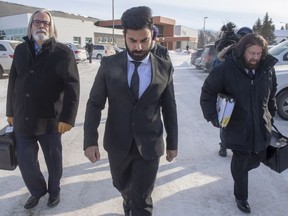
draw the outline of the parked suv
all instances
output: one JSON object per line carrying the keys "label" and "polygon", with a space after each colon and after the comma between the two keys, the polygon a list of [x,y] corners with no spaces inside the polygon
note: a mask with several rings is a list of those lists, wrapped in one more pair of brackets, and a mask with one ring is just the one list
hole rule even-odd
{"label": "parked suv", "polygon": [[74,52],[74,56],[75,56],[76,63],[82,62],[87,60],[86,50],[81,47],[81,45],[77,45],[72,43],[63,43],[65,44]]}
{"label": "parked suv", "polygon": [[276,65],[288,65],[288,40],[286,40],[274,46],[268,50],[268,53],[272,55],[278,59],[278,61]]}
{"label": "parked suv", "polygon": [[201,56],[200,67],[202,69],[206,71],[206,72],[210,72],[213,68],[214,62],[217,58],[217,52],[214,46],[214,44],[209,44],[207,45],[206,45],[203,52]]}
{"label": "parked suv", "polygon": [[288,65],[276,65],[275,68],[277,80],[277,87],[276,100],[278,109],[277,113],[279,116],[280,117],[285,120],[288,120]]}
{"label": "parked suv", "polygon": [[0,40],[0,78],[2,78],[4,73],[8,73],[7,74],[11,71],[10,70],[14,55],[14,51],[17,45],[21,43],[20,41],[6,40]]}
{"label": "parked suv", "polygon": [[113,55],[116,53],[114,48],[113,45],[101,44],[95,44],[97,45],[93,45],[93,47],[92,58],[101,59],[103,58],[101,57]]}

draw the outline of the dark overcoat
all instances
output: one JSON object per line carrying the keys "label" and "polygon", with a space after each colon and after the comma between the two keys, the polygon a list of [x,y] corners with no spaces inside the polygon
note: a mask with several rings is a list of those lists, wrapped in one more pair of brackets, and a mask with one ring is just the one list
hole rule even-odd
{"label": "dark overcoat", "polygon": [[223,136],[226,147],[235,150],[251,152],[258,152],[263,150],[269,145],[271,138],[271,118],[275,115],[276,109],[276,100],[275,96],[277,83],[274,67],[273,67],[277,61],[274,57],[268,55],[265,59],[261,60],[260,65],[257,67],[254,80],[251,80],[245,69],[241,59],[235,57],[233,52],[225,61],[214,68],[208,76],[203,85],[201,95],[200,102],[204,117],[208,122],[216,118],[217,118],[216,103],[218,93],[222,93],[230,95],[236,100],[235,107],[228,125],[223,131]]}
{"label": "dark overcoat", "polygon": [[80,87],[78,69],[76,64],[74,55],[71,49],[65,45],[57,42],[53,38],[48,40],[42,47],[42,49],[38,55],[35,54],[34,42],[26,37],[25,40],[26,41],[16,47],[9,77],[7,97],[7,104],[6,115],[9,117],[14,117],[14,128],[15,132],[25,135],[31,135],[38,133],[57,131],[57,126],[59,121],[74,125],[78,107]]}

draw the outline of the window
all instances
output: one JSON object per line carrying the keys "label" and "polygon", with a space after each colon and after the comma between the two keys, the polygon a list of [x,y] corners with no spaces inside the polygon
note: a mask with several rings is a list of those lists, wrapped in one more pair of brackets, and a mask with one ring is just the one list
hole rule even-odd
{"label": "window", "polygon": [[89,42],[90,40],[93,44],[93,42],[92,38],[88,37],[86,37],[85,40],[85,44]]}
{"label": "window", "polygon": [[0,51],[7,51],[7,50],[4,45],[0,44]]}
{"label": "window", "polygon": [[97,50],[104,50],[104,46],[102,45],[94,45],[94,49]]}
{"label": "window", "polygon": [[73,43],[76,44],[81,44],[81,37],[73,37]]}

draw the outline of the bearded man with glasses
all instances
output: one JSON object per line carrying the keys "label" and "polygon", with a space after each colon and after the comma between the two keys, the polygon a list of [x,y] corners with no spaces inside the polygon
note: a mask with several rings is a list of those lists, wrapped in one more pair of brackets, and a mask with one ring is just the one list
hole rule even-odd
{"label": "bearded man with glasses", "polygon": [[[56,206],[60,201],[60,180],[62,176],[63,165],[62,164],[62,152],[61,135],[71,129],[74,125],[78,107],[80,90],[78,69],[76,63],[72,50],[63,44],[56,42],[57,32],[50,12],[46,10],[37,11],[31,16],[26,36],[23,43],[17,46],[15,50],[14,56],[9,77],[6,112],[8,123],[14,127],[14,132],[16,141],[17,159],[19,167],[24,181],[31,195],[24,206],[25,209],[30,209],[38,205],[39,199],[48,192],[49,196],[47,206],[52,207]],[[39,166],[38,155],[39,147],[38,142],[42,149],[47,167],[49,176],[47,185]]]}

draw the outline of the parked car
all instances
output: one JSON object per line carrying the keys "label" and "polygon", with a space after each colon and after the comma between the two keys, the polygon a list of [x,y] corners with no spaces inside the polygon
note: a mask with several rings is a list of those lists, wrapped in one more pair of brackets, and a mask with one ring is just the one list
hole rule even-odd
{"label": "parked car", "polygon": [[191,53],[191,57],[190,62],[191,65],[195,65],[195,60],[200,57],[201,57],[202,54],[204,50],[204,48],[200,48],[198,49],[194,52]]}
{"label": "parked car", "polygon": [[278,59],[278,61],[276,65],[288,65],[288,40],[286,40],[272,47],[268,50],[268,53],[272,55]]}
{"label": "parked car", "polygon": [[275,68],[277,80],[277,88],[276,99],[278,110],[277,112],[278,116],[285,120],[288,120],[288,65],[276,65]]}
{"label": "parked car", "polygon": [[198,59],[197,57],[194,63],[194,64],[197,69],[201,69],[200,65],[201,61],[201,57],[198,57]]}
{"label": "parked car", "polygon": [[207,44],[206,46],[205,44],[204,50],[201,56],[200,68],[207,72],[210,72],[213,68],[214,62],[217,58],[217,52],[214,46],[214,44]]}
{"label": "parked car", "polygon": [[0,40],[0,78],[4,77],[3,76],[3,74],[7,73],[7,75],[10,71],[10,70],[14,55],[14,51],[17,45],[21,43],[20,41],[8,40]]}
{"label": "parked car", "polygon": [[93,49],[94,47],[92,54],[92,58],[101,59],[103,58],[101,57],[108,56],[116,54],[116,52],[113,45],[101,44],[95,44],[97,45],[93,45]]}
{"label": "parked car", "polygon": [[74,53],[75,58],[76,62],[77,63],[82,62],[87,60],[87,57],[86,50],[81,47],[81,45],[77,45],[72,43],[63,43],[65,44],[70,48],[71,48]]}

